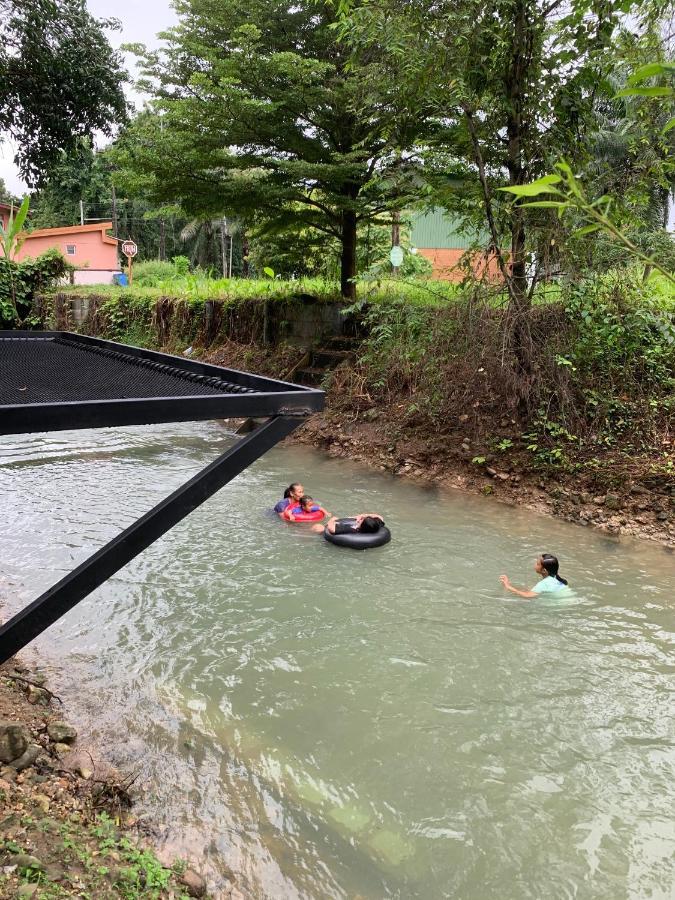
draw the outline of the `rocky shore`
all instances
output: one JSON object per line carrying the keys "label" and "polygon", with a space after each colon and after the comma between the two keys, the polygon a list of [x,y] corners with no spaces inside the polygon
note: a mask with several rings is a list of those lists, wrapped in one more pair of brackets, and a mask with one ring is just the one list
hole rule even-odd
{"label": "rocky shore", "polygon": [[0,899],[39,898],[43,900],[72,897],[100,900],[147,898],[151,900],[187,900],[192,897],[210,897],[205,879],[182,859],[168,866],[162,864],[150,847],[132,808],[133,776],[126,777],[112,769],[86,747],[81,747],[76,731],[65,719],[61,702],[47,687],[43,676],[14,659],[0,668]]}
{"label": "rocky shore", "polygon": [[441,436],[399,428],[395,410],[370,409],[357,414],[341,409],[333,409],[329,406],[324,413],[313,417],[292,436],[291,440],[321,449],[334,457],[351,459],[396,476],[464,490],[542,513],[552,515],[585,527],[593,527],[608,535],[626,535],[658,542],[670,550],[675,549],[675,485],[665,481],[652,488],[644,486],[638,478],[620,477],[610,490],[580,473],[571,475],[562,472],[546,476],[529,472],[510,455],[486,453],[470,439],[462,435],[460,422],[456,437]]}

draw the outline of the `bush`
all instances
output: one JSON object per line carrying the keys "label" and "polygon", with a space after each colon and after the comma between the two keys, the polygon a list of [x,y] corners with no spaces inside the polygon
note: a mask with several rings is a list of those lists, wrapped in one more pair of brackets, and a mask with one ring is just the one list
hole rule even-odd
{"label": "bush", "polygon": [[0,322],[4,328],[13,327],[24,323],[31,309],[34,297],[38,293],[55,285],[69,273],[72,269],[58,250],[53,249],[47,251],[36,259],[28,259],[20,263],[0,257]]}
{"label": "bush", "polygon": [[150,261],[139,262],[133,266],[133,282],[135,286],[144,287],[156,287],[162,282],[175,276],[176,271],[172,263],[166,261],[156,260],[148,260]]}

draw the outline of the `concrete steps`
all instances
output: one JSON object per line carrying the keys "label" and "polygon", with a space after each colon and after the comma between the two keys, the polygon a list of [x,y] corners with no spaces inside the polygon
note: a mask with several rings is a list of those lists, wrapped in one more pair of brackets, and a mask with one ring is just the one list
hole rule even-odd
{"label": "concrete steps", "polygon": [[346,344],[352,340],[339,338],[327,342],[321,347],[310,352],[308,363],[295,371],[294,380],[301,384],[308,386],[316,386],[320,385],[328,372],[345,362],[353,362],[356,357],[355,347],[358,341],[346,348],[342,346],[335,347],[335,341],[341,345]]}

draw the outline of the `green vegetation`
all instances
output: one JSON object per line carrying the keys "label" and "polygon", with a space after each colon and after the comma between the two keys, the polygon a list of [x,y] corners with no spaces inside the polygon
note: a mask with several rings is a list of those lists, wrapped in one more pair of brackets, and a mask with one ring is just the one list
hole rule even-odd
{"label": "green vegetation", "polygon": [[[12,884],[20,885],[34,884],[38,886],[38,896],[44,900],[60,900],[71,897],[90,898],[121,898],[125,900],[159,900],[170,896],[178,900],[187,900],[188,894],[176,884],[175,876],[180,876],[186,867],[180,860],[170,869],[165,868],[150,851],[140,848],[128,839],[107,813],[101,811],[90,824],[72,819],[62,821],[50,817],[36,818],[24,815],[21,822],[26,836],[22,842],[10,839],[0,840],[0,858],[18,859],[15,879],[12,874],[0,876],[0,890],[3,896],[16,896],[3,891],[11,889]],[[35,854],[36,848],[40,854],[39,860]]]}
{"label": "green vegetation", "polygon": [[0,326],[6,328],[31,326],[34,322],[31,313],[34,298],[40,293],[52,287],[67,274],[70,268],[59,251],[49,250],[36,259],[29,259],[19,263],[5,257],[0,257]]}
{"label": "green vegetation", "polygon": [[16,159],[24,178],[33,184],[41,180],[49,168],[58,162],[61,151],[72,148],[80,136],[90,135],[99,130],[110,133],[112,124],[125,119],[126,105],[121,85],[125,79],[120,56],[111,49],[104,32],[105,28],[115,27],[114,20],[98,20],[90,15],[83,0],[0,0],[0,132],[12,137],[17,147]]}

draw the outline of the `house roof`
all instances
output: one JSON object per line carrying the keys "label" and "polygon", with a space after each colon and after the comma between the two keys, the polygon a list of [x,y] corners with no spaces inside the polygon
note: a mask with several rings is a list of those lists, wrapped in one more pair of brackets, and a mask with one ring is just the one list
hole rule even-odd
{"label": "house roof", "polygon": [[115,238],[105,233],[113,227],[112,222],[103,222],[87,225],[83,225],[53,228],[38,229],[22,234],[22,240],[26,241],[38,237],[43,237],[76,236],[80,234],[89,233],[100,231],[103,242],[115,245],[119,242]]}
{"label": "house roof", "polygon": [[437,207],[431,210],[427,210],[414,213],[412,218],[411,241],[414,246],[420,249],[470,249],[477,242],[486,244],[489,238],[488,233],[482,229],[476,233],[462,228],[460,220],[442,208]]}

